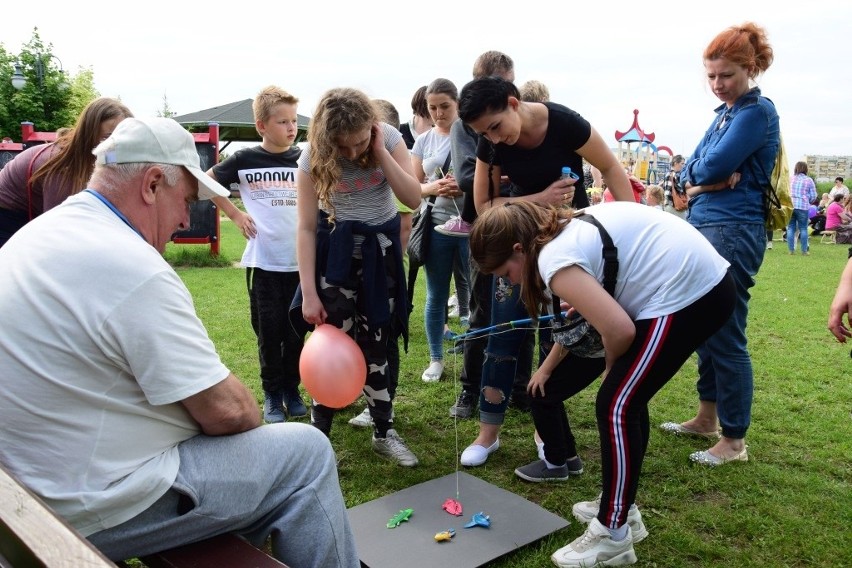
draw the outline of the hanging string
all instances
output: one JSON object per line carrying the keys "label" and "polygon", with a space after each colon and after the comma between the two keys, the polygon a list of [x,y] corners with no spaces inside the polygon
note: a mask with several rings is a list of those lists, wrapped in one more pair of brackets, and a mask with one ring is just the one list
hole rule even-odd
{"label": "hanging string", "polygon": [[[540,323],[552,320],[555,316],[550,314],[540,316],[536,318],[527,318],[519,320],[514,320],[482,328],[471,330],[466,333],[455,335],[451,341],[466,341],[485,334],[490,335],[496,335],[521,330],[538,330]],[[454,425],[456,457],[455,469],[456,485],[456,500],[460,501],[460,463],[458,414],[454,413]],[[460,392],[458,371],[453,373],[453,391],[457,403]],[[458,370],[458,351],[453,349],[453,368]],[[567,312],[561,314],[566,317]]]}

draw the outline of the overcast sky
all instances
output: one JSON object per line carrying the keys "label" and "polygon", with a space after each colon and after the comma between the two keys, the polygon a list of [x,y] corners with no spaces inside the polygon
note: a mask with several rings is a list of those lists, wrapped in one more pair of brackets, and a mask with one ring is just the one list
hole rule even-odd
{"label": "overcast sky", "polygon": [[264,86],[275,83],[300,98],[299,112],[309,117],[325,89],[341,86],[360,88],[372,97],[389,99],[398,109],[403,121],[409,118],[412,92],[437,77],[449,78],[460,88],[470,79],[475,56],[488,49],[503,50],[515,60],[517,84],[534,78],[548,85],[552,99],[581,113],[613,147],[616,130],[629,130],[637,108],[640,126],[675,153],[690,154],[711,121],[718,99],[707,89],[701,55],[708,42],[722,29],[751,19],[766,28],[775,51],[775,63],[758,82],[764,94],[775,101],[791,162],[807,154],[852,155],[852,74],[849,55],[852,48],[852,2],[836,0],[813,0],[802,4],[771,1],[656,2],[620,1],[563,2],[527,0],[477,2],[299,1],[206,3],[153,0],[130,3],[46,0],[38,3],[5,2],[0,21],[0,44],[14,54],[30,39],[34,26],[71,74],[86,66],[93,69],[96,87],[102,95],[120,97],[137,116],[155,116],[166,95],[171,111],[183,114],[252,97]]}

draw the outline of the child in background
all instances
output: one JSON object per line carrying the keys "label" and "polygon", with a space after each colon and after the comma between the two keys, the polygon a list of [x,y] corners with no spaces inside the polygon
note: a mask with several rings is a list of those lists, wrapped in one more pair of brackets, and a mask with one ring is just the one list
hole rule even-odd
{"label": "child in background", "polygon": [[288,319],[288,310],[299,283],[295,244],[297,217],[295,179],[299,148],[293,145],[298,132],[297,98],[277,86],[268,86],[259,92],[253,102],[254,125],[262,139],[261,145],[240,150],[221,163],[212,167],[207,173],[222,185],[239,184],[239,193],[247,212],[242,212],[225,197],[218,197],[213,200],[236,225],[247,240],[241,263],[246,269],[246,283],[249,297],[251,323],[257,337],[262,387],[264,392],[264,419],[270,423],[286,421],[285,409],[291,418],[307,416],[307,409],[299,393],[299,361],[305,335],[294,330]]}
{"label": "child in background", "polygon": [[[302,319],[309,325],[331,324],[352,335],[364,354],[368,369],[364,390],[373,422],[372,448],[378,454],[410,468],[418,464],[417,458],[391,426],[393,408],[389,390],[388,355],[388,338],[393,325],[400,325],[406,342],[408,314],[400,238],[400,219],[393,196],[412,209],[420,202],[420,184],[414,176],[408,150],[399,131],[380,120],[379,112],[366,95],[356,89],[338,88],[324,93],[311,119],[307,145],[298,161],[297,185],[298,197],[298,264],[301,277],[301,297],[294,300],[294,309],[300,306]],[[311,411],[311,423],[329,436],[335,410],[313,401]]]}
{"label": "child in background", "polygon": [[646,188],[645,195],[646,205],[662,210],[664,209],[664,201],[665,199],[663,189],[660,185],[650,185]]}

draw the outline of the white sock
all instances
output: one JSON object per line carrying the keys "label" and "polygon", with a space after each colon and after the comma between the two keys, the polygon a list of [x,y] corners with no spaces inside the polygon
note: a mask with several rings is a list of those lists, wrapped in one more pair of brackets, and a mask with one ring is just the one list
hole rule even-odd
{"label": "white sock", "polygon": [[623,541],[626,538],[628,529],[628,524],[625,524],[620,527],[616,529],[608,529],[611,535],[611,539],[615,542]]}
{"label": "white sock", "polygon": [[563,467],[564,467],[565,464],[561,465],[554,465],[549,462],[545,459],[542,461],[544,461],[548,469],[557,469]]}

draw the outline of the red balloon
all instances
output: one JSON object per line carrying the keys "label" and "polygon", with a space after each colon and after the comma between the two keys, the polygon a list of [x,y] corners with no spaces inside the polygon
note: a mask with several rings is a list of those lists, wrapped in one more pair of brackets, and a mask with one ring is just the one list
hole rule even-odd
{"label": "red balloon", "polygon": [[354,402],[361,393],[366,381],[367,370],[364,355],[355,341],[341,329],[329,324],[321,324],[315,328],[305,343],[300,357],[299,366],[302,383],[307,391],[318,403],[331,408],[342,408]]}

